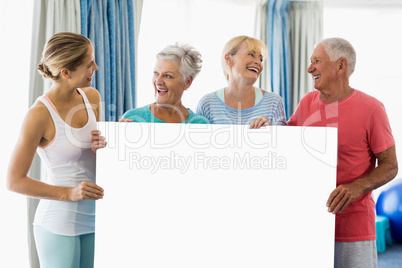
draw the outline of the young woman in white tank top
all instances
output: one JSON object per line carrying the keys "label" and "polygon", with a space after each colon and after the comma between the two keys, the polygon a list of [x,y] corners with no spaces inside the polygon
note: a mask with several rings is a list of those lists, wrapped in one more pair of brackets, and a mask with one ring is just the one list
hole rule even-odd
{"label": "young woman in white tank top", "polygon": [[[91,131],[96,130],[96,121],[100,121],[101,113],[100,97],[97,90],[91,87],[93,74],[98,68],[94,60],[94,53],[91,41],[82,35],[71,33],[57,33],[50,38],[43,52],[42,61],[38,66],[38,70],[44,77],[52,80],[52,85],[48,92],[37,100],[29,110],[23,123],[20,136],[10,161],[7,179],[7,185],[10,190],[32,197],[41,199],[35,216],[34,227],[34,232],[41,268],[52,267],[65,268],[80,267],[93,267],[95,211],[95,201],[103,197],[103,189],[95,183],[95,153],[91,149]],[[47,169],[47,179],[40,177],[41,181],[28,177],[28,172],[37,150]]]}

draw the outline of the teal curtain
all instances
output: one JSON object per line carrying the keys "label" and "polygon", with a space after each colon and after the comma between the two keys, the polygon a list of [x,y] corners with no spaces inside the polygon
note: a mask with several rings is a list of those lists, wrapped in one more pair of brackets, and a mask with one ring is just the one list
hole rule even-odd
{"label": "teal curtain", "polygon": [[271,85],[272,91],[280,95],[283,99],[287,118],[288,120],[291,114],[290,107],[291,100],[290,99],[290,90],[291,86],[290,73],[291,72],[290,65],[290,51],[289,28],[289,8],[291,1],[287,0],[270,0],[267,7],[268,19],[268,30],[267,28],[268,36],[268,45],[270,69]]}
{"label": "teal curtain", "polygon": [[101,96],[103,105],[102,110],[102,121],[117,121],[125,111],[134,108],[135,104],[135,40],[134,17],[134,0],[81,0],[81,33],[89,38],[93,43],[95,51],[95,60],[100,69],[95,73],[92,86],[98,90]]}

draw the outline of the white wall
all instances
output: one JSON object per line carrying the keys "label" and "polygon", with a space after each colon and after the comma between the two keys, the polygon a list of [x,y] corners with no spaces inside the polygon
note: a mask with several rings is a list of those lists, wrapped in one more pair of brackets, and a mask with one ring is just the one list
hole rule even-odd
{"label": "white wall", "polygon": [[144,1],[139,42],[139,52],[138,60],[140,68],[138,70],[138,89],[136,93],[136,106],[141,107],[154,102],[156,98],[151,80],[155,63],[155,55],[166,46],[178,42],[184,42],[194,47],[202,53],[203,65],[201,72],[194,80],[192,85],[183,95],[182,101],[184,106],[195,111],[199,100],[206,94],[226,86],[227,82],[224,77],[220,60],[222,50],[226,42],[233,37],[240,35],[254,36],[255,14],[255,1],[212,0],[194,1],[172,0],[168,1],[162,0],[149,0]]}
{"label": "white wall", "polygon": [[32,13],[32,0],[21,0],[19,1],[0,1],[0,34],[1,38],[0,47],[0,76],[2,97],[2,101],[0,107],[1,123],[0,176],[0,209],[1,213],[0,228],[0,267],[28,267],[27,223],[26,220],[26,197],[7,191],[5,179],[10,156],[19,134],[21,124],[24,116],[28,108],[28,85],[31,33]]}

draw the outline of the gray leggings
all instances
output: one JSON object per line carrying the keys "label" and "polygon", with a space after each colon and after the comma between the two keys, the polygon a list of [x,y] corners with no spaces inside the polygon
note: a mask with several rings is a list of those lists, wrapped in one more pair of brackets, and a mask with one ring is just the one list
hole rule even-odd
{"label": "gray leggings", "polygon": [[365,240],[367,241],[349,242],[335,242],[335,251],[334,268],[377,268],[377,257],[376,240]]}

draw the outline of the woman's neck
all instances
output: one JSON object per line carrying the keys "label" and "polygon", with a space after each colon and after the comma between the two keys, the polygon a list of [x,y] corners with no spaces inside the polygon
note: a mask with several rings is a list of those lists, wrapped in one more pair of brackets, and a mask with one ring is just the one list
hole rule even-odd
{"label": "woman's neck", "polygon": [[74,88],[68,87],[60,83],[58,83],[54,82],[47,93],[46,94],[48,97],[60,103],[68,103],[76,97],[77,92],[77,88]]}
{"label": "woman's neck", "polygon": [[187,109],[181,103],[177,105],[163,104],[159,104],[155,102],[155,103],[151,104],[150,106],[150,110],[153,115],[157,118],[165,122],[170,123],[179,123],[183,122],[187,120],[189,116],[189,113]]}
{"label": "woman's neck", "polygon": [[228,87],[226,87],[224,91],[225,97],[225,104],[234,109],[241,110],[247,109],[253,107],[255,103],[255,93],[254,86],[252,85],[239,84],[229,83]]}

